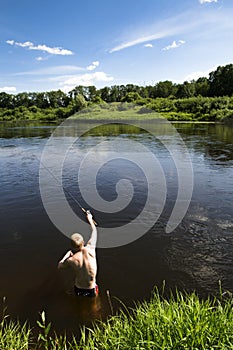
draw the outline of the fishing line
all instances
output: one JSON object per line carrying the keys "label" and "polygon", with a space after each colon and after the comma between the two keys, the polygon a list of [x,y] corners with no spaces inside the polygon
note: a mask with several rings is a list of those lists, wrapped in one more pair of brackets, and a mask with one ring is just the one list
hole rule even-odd
{"label": "fishing line", "polygon": [[[63,186],[61,185],[59,181],[56,177],[50,170],[49,168],[44,165],[42,161],[38,159],[38,158],[34,153],[34,156],[37,160],[43,167],[52,177],[56,182],[59,186],[63,188],[64,192],[68,194],[79,207],[85,214],[88,214],[89,210],[84,209],[78,200]],[[96,226],[97,226],[97,223],[94,219],[93,221]]]}

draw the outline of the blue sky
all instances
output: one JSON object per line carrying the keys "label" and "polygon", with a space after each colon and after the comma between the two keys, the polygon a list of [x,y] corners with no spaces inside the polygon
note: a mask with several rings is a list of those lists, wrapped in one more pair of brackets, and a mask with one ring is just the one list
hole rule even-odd
{"label": "blue sky", "polygon": [[233,63],[233,0],[120,0],[116,1],[108,0],[68,0],[64,1],[54,0],[1,0],[0,11],[0,90],[9,93],[47,91],[60,89],[66,92],[71,90],[78,85],[94,85],[98,88],[106,86],[125,84],[152,85],[159,81],[170,80],[177,83],[207,75],[221,65]]}

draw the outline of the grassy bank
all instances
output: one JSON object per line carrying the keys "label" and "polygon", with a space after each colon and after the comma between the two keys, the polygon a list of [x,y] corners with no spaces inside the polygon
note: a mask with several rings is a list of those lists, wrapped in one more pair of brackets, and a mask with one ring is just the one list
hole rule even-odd
{"label": "grassy bank", "polygon": [[20,121],[27,120],[50,121],[57,121],[68,118],[84,120],[123,120],[127,121],[136,120],[144,121],[162,118],[172,121],[209,122],[222,122],[233,123],[233,97],[217,97],[213,98],[205,97],[192,97],[194,98],[172,99],[167,98],[145,99],[141,99],[133,103],[127,102],[119,102],[105,103],[103,100],[101,104],[86,103],[86,105],[80,107],[75,114],[74,108],[68,107],[53,108],[19,107],[12,109],[8,109],[0,108],[0,121]]}
{"label": "grassy bank", "polygon": [[149,302],[137,304],[134,309],[129,310],[125,309],[116,315],[111,317],[106,322],[96,322],[91,330],[83,327],[81,338],[78,340],[74,337],[72,341],[67,341],[65,336],[50,336],[50,325],[46,323],[45,314],[42,313],[41,320],[38,324],[40,328],[40,334],[37,341],[32,339],[32,331],[25,325],[21,326],[17,323],[2,321],[0,332],[0,350],[40,349],[53,350],[74,350],[81,349],[85,350],[98,349],[124,349],[141,349],[185,349],[189,350],[200,349],[206,350],[211,349],[220,349],[225,350],[233,348],[233,299],[228,299],[224,300],[215,298],[213,299],[201,300],[196,294],[186,295],[179,293],[172,296],[167,300],[161,297],[157,291]]}
{"label": "grassy bank", "polygon": [[70,117],[70,119],[79,120],[92,120],[96,121],[107,120],[120,120],[124,121],[139,120],[150,120],[159,119],[163,118],[159,113],[148,108],[131,103],[122,103],[114,102],[116,103],[97,105],[92,105],[82,110]]}
{"label": "grassy bank", "polygon": [[[147,104],[139,103],[141,104],[129,103],[122,103],[116,102],[107,104],[95,105],[91,105],[88,107],[71,116],[70,119],[99,121],[103,120],[133,121],[151,121],[159,119],[177,122],[181,122],[185,121],[190,122],[224,122],[233,120],[233,110],[222,109],[211,111],[207,113],[201,113],[199,108],[199,112],[194,108],[190,108],[190,101],[186,102],[185,108],[182,103],[178,109],[175,107],[174,100],[172,107],[170,104],[171,101],[167,99],[157,99],[156,102]],[[181,100],[183,104],[185,101]]]}

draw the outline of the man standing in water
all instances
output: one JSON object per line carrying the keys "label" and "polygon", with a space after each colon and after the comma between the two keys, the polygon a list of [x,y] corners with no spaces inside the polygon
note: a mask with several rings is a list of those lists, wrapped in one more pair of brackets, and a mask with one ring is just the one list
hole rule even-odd
{"label": "man standing in water", "polygon": [[96,283],[97,265],[96,258],[96,254],[97,230],[91,214],[88,210],[87,215],[87,220],[89,221],[92,230],[91,237],[85,246],[83,236],[75,232],[71,237],[71,242],[73,249],[68,251],[63,258],[59,261],[58,266],[59,269],[67,267],[71,267],[75,273],[75,278],[74,291],[77,296],[81,296],[94,297],[98,295],[98,287]]}

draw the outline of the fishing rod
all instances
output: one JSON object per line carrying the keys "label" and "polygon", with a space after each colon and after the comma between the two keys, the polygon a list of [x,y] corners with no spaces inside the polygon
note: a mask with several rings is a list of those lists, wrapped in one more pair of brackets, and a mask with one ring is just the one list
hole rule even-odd
{"label": "fishing rod", "polygon": [[[77,199],[64,187],[61,185],[59,181],[56,177],[50,170],[49,168],[45,166],[41,160],[40,161],[36,155],[34,155],[38,161],[44,168],[53,178],[59,186],[62,186],[63,190],[68,194],[79,207],[86,215],[90,213],[90,210],[88,210],[84,209]],[[93,221],[96,226],[98,225],[96,221],[93,218]]]}

